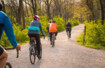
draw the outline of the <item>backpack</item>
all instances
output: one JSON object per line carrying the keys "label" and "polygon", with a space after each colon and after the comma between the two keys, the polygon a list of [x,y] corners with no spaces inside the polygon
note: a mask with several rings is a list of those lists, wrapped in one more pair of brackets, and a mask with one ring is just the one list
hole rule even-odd
{"label": "backpack", "polygon": [[3,24],[0,24],[0,37],[2,33]]}

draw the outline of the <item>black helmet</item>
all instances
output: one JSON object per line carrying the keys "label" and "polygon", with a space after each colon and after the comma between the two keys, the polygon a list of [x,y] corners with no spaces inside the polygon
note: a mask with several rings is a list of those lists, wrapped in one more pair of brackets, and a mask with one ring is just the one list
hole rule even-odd
{"label": "black helmet", "polygon": [[53,23],[55,23],[55,20],[53,20]]}
{"label": "black helmet", "polygon": [[0,1],[0,12],[2,9],[2,3]]}

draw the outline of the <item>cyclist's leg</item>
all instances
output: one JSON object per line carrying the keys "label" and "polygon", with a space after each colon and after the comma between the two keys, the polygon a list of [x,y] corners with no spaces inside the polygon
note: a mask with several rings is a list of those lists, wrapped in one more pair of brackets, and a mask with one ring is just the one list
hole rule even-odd
{"label": "cyclist's leg", "polygon": [[50,41],[52,41],[52,33],[48,33],[50,34]]}
{"label": "cyclist's leg", "polygon": [[4,68],[5,65],[7,60],[8,55],[6,51],[7,50],[4,50],[0,45],[0,68]]}
{"label": "cyclist's leg", "polygon": [[32,42],[31,37],[35,37],[35,34],[28,34],[28,35],[30,38],[30,43],[34,42],[33,41]]}
{"label": "cyclist's leg", "polygon": [[71,28],[70,30],[70,39],[71,37]]}
{"label": "cyclist's leg", "polygon": [[70,30],[68,31],[69,33],[69,38],[70,36]]}
{"label": "cyclist's leg", "polygon": [[55,43],[55,33],[53,33],[53,40]]}
{"label": "cyclist's leg", "polygon": [[40,46],[41,44],[40,39],[40,35],[39,34],[35,34],[36,41],[38,52],[39,56],[40,54]]}
{"label": "cyclist's leg", "polygon": [[55,32],[55,39],[56,41],[57,32]]}

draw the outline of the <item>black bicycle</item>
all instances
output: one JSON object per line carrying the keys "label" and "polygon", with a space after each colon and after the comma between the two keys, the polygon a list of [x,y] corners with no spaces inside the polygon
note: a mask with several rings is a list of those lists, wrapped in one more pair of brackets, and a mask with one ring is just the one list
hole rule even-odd
{"label": "black bicycle", "polygon": [[[20,57],[19,56],[19,51],[15,48],[4,48],[7,50],[11,50],[16,49],[17,54],[16,58]],[[6,62],[5,68],[12,68],[12,65],[8,62]]]}
{"label": "black bicycle", "polygon": [[51,44],[53,48],[55,45],[55,33],[52,33]]}
{"label": "black bicycle", "polygon": [[68,30],[67,33],[68,39],[69,39],[71,34],[70,33]]}
{"label": "black bicycle", "polygon": [[[40,61],[41,57],[42,59],[42,45],[40,45],[40,55],[38,54],[38,50],[36,42],[36,38],[35,37],[31,37],[30,40],[29,55],[29,56],[31,64],[34,64],[35,63],[36,55]],[[43,36],[42,34],[41,36]],[[45,36],[44,37],[45,39]]]}

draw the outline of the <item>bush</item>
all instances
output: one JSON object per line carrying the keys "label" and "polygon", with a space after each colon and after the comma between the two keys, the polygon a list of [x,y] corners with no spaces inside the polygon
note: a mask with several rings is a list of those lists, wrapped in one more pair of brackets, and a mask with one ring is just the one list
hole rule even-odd
{"label": "bush", "polygon": [[75,19],[69,19],[68,22],[69,20],[73,27],[74,26],[79,25],[79,21]]}
{"label": "bush", "polygon": [[[92,21],[88,23],[88,21],[85,21],[85,24],[87,28],[86,29],[86,36],[85,41],[86,39],[85,44],[85,46],[95,48],[100,48],[105,49],[105,23],[104,25],[100,24],[100,23],[99,19],[96,24],[93,24],[93,21]],[[83,37],[83,33],[77,40],[78,43],[78,41],[82,43],[84,42],[82,40],[84,39],[80,37]]]}

